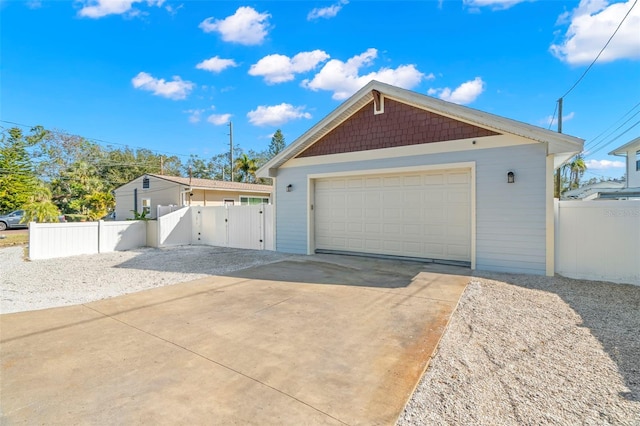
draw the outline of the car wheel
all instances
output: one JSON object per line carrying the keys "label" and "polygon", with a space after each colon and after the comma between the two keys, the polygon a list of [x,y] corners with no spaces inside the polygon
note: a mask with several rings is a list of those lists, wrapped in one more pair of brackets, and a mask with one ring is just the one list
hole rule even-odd
{"label": "car wheel", "polygon": [[3,231],[7,229],[7,227],[6,223],[2,222],[0,222],[0,231]]}

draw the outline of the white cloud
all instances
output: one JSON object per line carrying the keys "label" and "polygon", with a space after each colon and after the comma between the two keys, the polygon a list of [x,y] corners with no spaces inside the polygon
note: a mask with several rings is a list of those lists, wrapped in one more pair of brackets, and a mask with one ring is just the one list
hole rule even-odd
{"label": "white cloud", "polygon": [[218,73],[230,67],[236,67],[238,66],[233,59],[223,59],[216,56],[209,59],[204,60],[196,65],[196,68],[217,73]]}
{"label": "white cloud", "polygon": [[507,9],[519,3],[527,1],[534,1],[532,0],[463,0],[463,4],[467,6],[472,8],[489,7],[495,10]]}
{"label": "white cloud", "polygon": [[78,11],[78,15],[81,16],[95,19],[110,15],[115,15],[125,14],[129,16],[135,16],[141,12],[133,7],[133,3],[145,3],[149,6],[154,6],[161,7],[165,0],[79,0],[83,7]]}
{"label": "white cloud", "polygon": [[307,20],[313,20],[323,18],[327,19],[335,17],[337,15],[344,5],[348,4],[348,0],[343,0],[330,6],[322,8],[315,8],[307,15]]}
{"label": "white cloud", "polygon": [[[545,119],[541,120],[541,124],[545,125],[546,126],[552,126],[557,125],[558,121],[558,117],[548,116]],[[566,115],[563,115],[563,122],[569,121],[575,117],[575,114],[576,113],[572,112]]]}
{"label": "white cloud", "polygon": [[437,95],[440,99],[454,103],[463,105],[471,103],[476,100],[479,95],[484,91],[485,83],[480,77],[476,77],[474,80],[468,81],[462,84],[452,91],[449,87],[443,88],[429,89],[427,94],[431,96]]}
{"label": "white cloud", "polygon": [[[570,64],[586,64],[592,62],[614,32],[635,1],[631,0],[611,4],[606,0],[581,0],[577,8],[569,14],[561,14],[557,22],[562,23],[570,18],[570,24],[561,42],[550,46],[551,53],[559,59]],[[610,62],[619,59],[640,59],[640,37],[638,29],[640,25],[640,7],[635,7],[631,12],[598,60],[600,62]]]}
{"label": "white cloud", "polygon": [[292,58],[284,55],[276,54],[269,55],[262,58],[257,63],[252,65],[248,73],[253,76],[263,76],[265,81],[270,84],[280,83],[293,80],[295,74],[309,71],[317,67],[318,64],[327,60],[330,56],[325,52],[317,49],[313,51],[299,53]]}
{"label": "white cloud", "polygon": [[625,162],[621,161],[600,160],[596,160],[592,159],[587,161],[586,162],[587,169],[600,170],[610,169],[615,168],[625,168],[626,166]]}
{"label": "white cloud", "polygon": [[254,9],[250,7],[241,7],[236,10],[235,14],[221,20],[214,20],[214,18],[210,17],[201,22],[199,26],[206,33],[213,32],[217,32],[221,34],[223,40],[229,42],[233,42],[245,45],[257,45],[262,43],[267,34],[268,23],[268,19],[271,15],[267,13],[259,13]]}
{"label": "white cloud", "polygon": [[415,65],[402,65],[395,68],[383,68],[365,75],[358,75],[361,68],[372,64],[377,55],[377,49],[371,48],[361,54],[354,56],[345,62],[335,59],[330,60],[323,67],[311,80],[307,79],[302,82],[302,86],[314,91],[321,90],[334,91],[332,99],[341,100],[347,98],[372,80],[376,80],[393,85],[408,89],[415,87],[424,79],[434,79],[433,73],[427,76],[416,69]]}
{"label": "white cloud", "polygon": [[29,9],[38,9],[42,7],[42,2],[39,0],[31,0],[26,2],[26,4]]}
{"label": "white cloud", "polygon": [[295,107],[291,104],[283,103],[279,105],[269,106],[258,106],[256,110],[251,111],[247,113],[250,123],[259,126],[268,125],[277,126],[296,119],[302,118],[309,119],[312,117],[310,113],[303,111],[305,106]]}
{"label": "white cloud", "polygon": [[207,119],[208,122],[213,124],[216,125],[223,125],[228,124],[232,115],[227,113],[228,114],[214,114],[210,115]]}
{"label": "white cloud", "polygon": [[189,81],[184,81],[178,76],[174,76],[172,81],[167,81],[163,79],[158,79],[145,72],[141,72],[133,78],[132,81],[134,88],[149,91],[156,95],[175,100],[185,99],[188,96],[195,86],[195,84]]}
{"label": "white cloud", "polygon": [[189,119],[188,117],[189,122],[193,123],[197,123],[201,121],[201,117],[202,113],[206,110],[202,109],[191,109],[189,110],[182,111],[189,114]]}

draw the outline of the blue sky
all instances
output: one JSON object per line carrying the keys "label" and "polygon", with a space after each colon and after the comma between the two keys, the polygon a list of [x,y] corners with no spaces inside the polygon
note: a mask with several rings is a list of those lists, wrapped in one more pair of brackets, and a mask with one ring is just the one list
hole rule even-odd
{"label": "blue sky", "polygon": [[417,1],[255,1],[83,0],[74,1],[0,0],[1,26],[0,124],[40,125],[108,143],[179,154],[184,161],[191,153],[205,158],[228,150],[228,122],[233,121],[234,141],[244,149],[265,150],[275,129],[281,128],[289,144],[372,78],[422,93],[542,127],[557,128],[551,121],[557,99],[565,94],[583,74],[631,8],[630,13],[596,63],[564,100],[563,132],[586,139],[589,172],[584,177],[620,177],[624,172],[621,159],[606,153],[640,135],[640,5],[633,7],[636,1],[583,0],[579,1],[471,0]]}

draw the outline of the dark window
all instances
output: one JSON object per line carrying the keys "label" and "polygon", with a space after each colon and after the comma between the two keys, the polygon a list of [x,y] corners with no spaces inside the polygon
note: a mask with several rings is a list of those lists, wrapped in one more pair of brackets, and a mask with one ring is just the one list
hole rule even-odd
{"label": "dark window", "polygon": [[640,171],[640,160],[637,160],[636,163],[636,171]]}
{"label": "dark window", "polygon": [[150,185],[150,181],[149,178],[144,178],[143,181],[143,189],[149,189]]}

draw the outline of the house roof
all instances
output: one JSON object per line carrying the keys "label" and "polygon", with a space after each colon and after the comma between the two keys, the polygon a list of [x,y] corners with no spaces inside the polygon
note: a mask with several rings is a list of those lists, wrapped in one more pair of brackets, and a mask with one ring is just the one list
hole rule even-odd
{"label": "house roof", "polygon": [[587,185],[571,190],[569,190],[563,193],[561,199],[583,199],[604,191],[615,191],[624,188],[624,182],[612,181],[605,181]]}
{"label": "house roof", "polygon": [[513,134],[536,141],[549,143],[549,153],[556,154],[556,161],[554,165],[557,168],[573,156],[582,151],[584,140],[517,121],[448,102],[373,80],[366,85],[297,139],[284,150],[261,167],[256,174],[262,177],[274,177],[277,169],[286,162],[308,148],[374,99],[372,91],[378,91],[385,97],[429,111],[494,131]]}
{"label": "house roof", "polygon": [[640,149],[640,137],[638,137],[627,143],[617,148],[610,152],[609,153],[608,155],[625,156],[626,156],[627,150],[635,147],[636,149]]}
{"label": "house roof", "polygon": [[145,176],[150,176],[179,184],[194,189],[213,189],[225,191],[257,192],[262,193],[271,193],[273,188],[272,185],[254,184],[238,182],[222,181],[207,179],[169,176],[152,174],[148,174]]}

